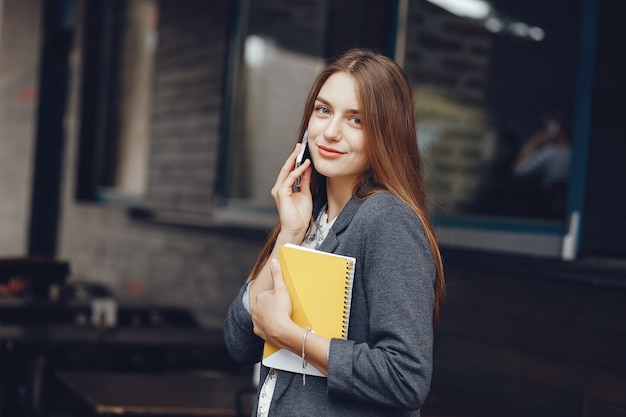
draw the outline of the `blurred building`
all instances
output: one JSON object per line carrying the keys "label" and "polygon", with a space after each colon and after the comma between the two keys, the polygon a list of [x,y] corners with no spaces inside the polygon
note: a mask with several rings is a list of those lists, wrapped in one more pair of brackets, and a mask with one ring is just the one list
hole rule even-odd
{"label": "blurred building", "polygon": [[[448,294],[437,333],[434,396],[441,383],[475,400],[504,405],[523,416],[626,416],[626,226],[625,167],[626,142],[621,124],[626,70],[623,17],[626,3],[616,0],[463,0],[298,0],[0,0],[0,256],[48,256],[70,261],[73,279],[105,284],[122,300],[146,301],[189,307],[207,327],[220,327],[226,309],[248,273],[271,225],[276,221],[270,190],[279,166],[293,146],[308,85],[324,60],[352,46],[372,47],[392,57],[404,67],[415,91],[419,144],[426,159],[426,178],[447,272]],[[524,147],[552,115],[557,115],[568,154],[559,183],[546,185],[539,176],[517,177],[513,169]]]}

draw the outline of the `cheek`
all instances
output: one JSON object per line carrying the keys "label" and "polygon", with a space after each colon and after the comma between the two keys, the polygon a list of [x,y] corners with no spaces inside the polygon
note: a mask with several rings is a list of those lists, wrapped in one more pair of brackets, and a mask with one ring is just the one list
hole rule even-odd
{"label": "cheek", "polygon": [[313,137],[317,136],[323,132],[323,124],[319,118],[317,118],[313,115],[310,116],[307,128],[309,136],[309,137],[313,136]]}
{"label": "cheek", "polygon": [[359,149],[358,150],[353,147],[353,152],[356,157],[354,160],[355,168],[360,171],[365,170],[366,168],[369,164],[369,160],[365,147],[359,147]]}
{"label": "cheek", "polygon": [[363,139],[360,144],[359,152],[360,160],[363,169],[365,169],[369,164],[369,159],[368,154],[365,143],[365,140]]}
{"label": "cheek", "polygon": [[369,163],[368,159],[365,153],[364,152],[361,156],[359,163],[360,163],[360,171],[363,171],[368,167]]}
{"label": "cheek", "polygon": [[362,135],[361,137],[357,137],[352,143],[352,148],[358,152],[360,157],[367,159],[366,144],[365,138]]}

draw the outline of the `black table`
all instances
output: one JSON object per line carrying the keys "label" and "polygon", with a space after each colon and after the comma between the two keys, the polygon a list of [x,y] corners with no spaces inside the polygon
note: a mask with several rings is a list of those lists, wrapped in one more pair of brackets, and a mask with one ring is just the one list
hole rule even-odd
{"label": "black table", "polygon": [[166,346],[220,347],[224,345],[222,330],[201,328],[181,328],[165,326],[161,327],[132,327],[96,328],[89,326],[82,327],[73,325],[60,324],[44,325],[0,325],[0,341],[11,341],[15,343],[46,345],[73,344],[129,345],[142,346]]}
{"label": "black table", "polygon": [[38,410],[42,403],[46,403],[48,383],[53,372],[58,370],[155,371],[160,372],[175,369],[207,369],[232,370],[234,366],[225,349],[222,330],[201,327],[188,317],[182,309],[154,306],[120,306],[118,310],[118,327],[93,327],[90,320],[91,308],[88,303],[55,303],[37,300],[24,300],[17,298],[0,298],[0,415],[11,415],[15,417],[32,414],[31,410]]}
{"label": "black table", "polygon": [[140,374],[132,373],[89,372],[58,372],[55,377],[86,406],[88,412],[95,415],[162,416],[184,416],[229,417],[252,414],[245,399],[252,397],[252,375],[236,375],[210,372],[196,373]]}

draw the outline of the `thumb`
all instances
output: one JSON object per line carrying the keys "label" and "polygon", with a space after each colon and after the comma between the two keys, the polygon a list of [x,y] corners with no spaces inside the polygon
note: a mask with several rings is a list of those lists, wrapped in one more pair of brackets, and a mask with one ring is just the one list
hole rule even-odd
{"label": "thumb", "polygon": [[273,280],[274,290],[280,289],[284,289],[285,285],[282,276],[282,272],[281,267],[279,261],[275,258],[270,259],[270,270]]}

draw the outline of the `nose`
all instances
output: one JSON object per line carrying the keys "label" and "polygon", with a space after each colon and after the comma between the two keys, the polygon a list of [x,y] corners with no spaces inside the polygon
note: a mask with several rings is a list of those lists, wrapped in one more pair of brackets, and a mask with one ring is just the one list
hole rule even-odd
{"label": "nose", "polygon": [[335,141],[340,139],[340,118],[336,117],[332,117],[328,122],[324,130],[324,136],[327,140],[331,141]]}

